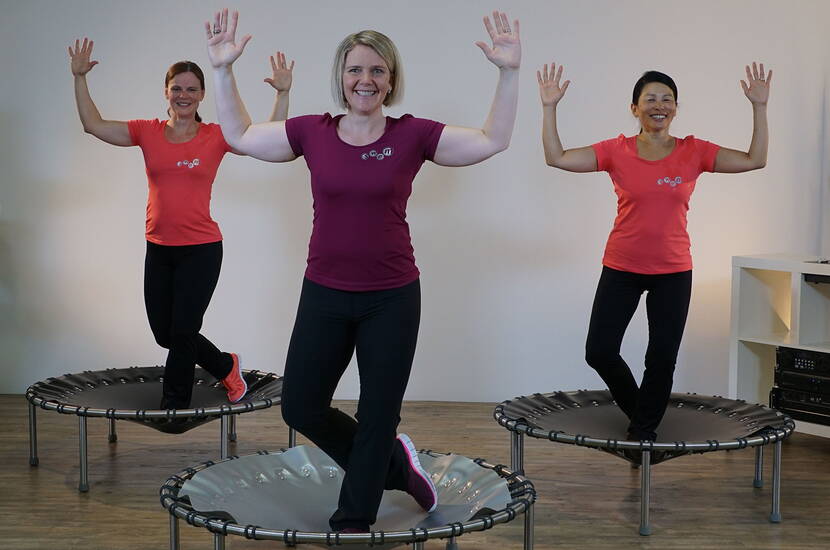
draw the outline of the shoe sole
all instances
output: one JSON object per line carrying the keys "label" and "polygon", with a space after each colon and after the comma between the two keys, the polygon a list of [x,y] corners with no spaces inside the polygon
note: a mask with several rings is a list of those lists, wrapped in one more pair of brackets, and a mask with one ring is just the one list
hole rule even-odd
{"label": "shoe sole", "polygon": [[241,359],[239,354],[233,354],[236,358],[236,368],[238,371],[239,376],[243,383],[245,388],[243,394],[236,400],[234,401],[228,400],[233,404],[237,403],[243,399],[247,395],[248,387],[247,383],[244,378],[241,367]]}
{"label": "shoe sole", "polygon": [[427,482],[433,497],[434,502],[431,508],[426,511],[429,513],[433,512],[437,508],[438,500],[437,491],[434,484],[428,474],[422,466],[417,456],[417,451],[411,439],[406,434],[400,434],[397,438],[404,446],[411,469]]}

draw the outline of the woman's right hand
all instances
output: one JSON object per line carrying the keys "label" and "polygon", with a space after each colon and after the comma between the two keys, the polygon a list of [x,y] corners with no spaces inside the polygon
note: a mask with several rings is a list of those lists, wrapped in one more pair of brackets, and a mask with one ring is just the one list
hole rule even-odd
{"label": "woman's right hand", "polygon": [[242,53],[247,43],[253,36],[247,34],[241,38],[239,43],[236,43],[235,36],[238,20],[238,12],[234,10],[229,23],[228,18],[228,9],[224,8],[221,12],[216,12],[212,27],[209,22],[204,23],[207,35],[208,55],[213,68],[229,67]]}
{"label": "woman's right hand", "polygon": [[72,74],[76,76],[82,76],[89,72],[94,66],[98,64],[98,61],[90,61],[90,57],[92,52],[94,42],[85,37],[82,44],[79,39],[75,40],[74,52],[72,46],[67,47],[71,62],[70,66]]}
{"label": "woman's right hand", "polygon": [[548,72],[548,65],[545,64],[542,71],[537,71],[537,77],[541,99],[543,106],[556,106],[564,95],[570,83],[569,79],[560,85],[560,81],[562,74],[563,66],[556,67],[555,63],[550,63],[550,72]]}

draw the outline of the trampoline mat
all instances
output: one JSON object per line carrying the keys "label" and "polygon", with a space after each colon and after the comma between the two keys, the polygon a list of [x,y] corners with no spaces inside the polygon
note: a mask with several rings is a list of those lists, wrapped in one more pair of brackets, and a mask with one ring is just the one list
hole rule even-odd
{"label": "trampoline mat", "polygon": [[[53,378],[32,385],[27,393],[29,400],[35,402],[35,398],[56,406],[47,407],[41,404],[42,408],[52,408],[64,412],[93,416],[107,416],[103,414],[90,414],[87,409],[118,412],[118,418],[140,423],[166,433],[182,433],[231,412],[225,388],[204,369],[196,366],[193,391],[190,408],[169,413],[159,410],[162,393],[164,366],[152,366],[90,371]],[[247,370],[243,374],[249,388],[248,394],[237,405],[243,405],[259,402],[257,408],[264,408],[280,401],[283,379],[273,374]],[[229,407],[224,411],[217,410],[206,412],[200,409],[217,409],[221,407]],[[250,407],[234,412],[244,412],[255,409]],[[147,416],[152,411],[154,416]]]}
{"label": "trampoline mat", "polygon": [[[748,437],[766,428],[784,428],[787,419],[775,410],[756,404],[719,397],[672,393],[664,418],[657,429],[658,442],[704,442],[712,440],[731,440]],[[510,419],[523,419],[529,426],[546,431],[556,431],[598,439],[607,439],[625,441],[629,419],[615,403],[608,390],[585,390],[570,392],[558,392],[521,397],[504,403],[503,413]]]}
{"label": "trampoline mat", "polygon": [[[258,528],[323,533],[330,531],[328,520],[336,509],[344,471],[331,459],[316,447],[298,446],[276,454],[255,454],[214,464],[200,471],[184,483],[178,497],[188,496],[193,509],[214,517],[225,517],[240,525],[254,525]],[[457,455],[432,455],[420,451],[418,460],[430,474],[437,488],[439,505],[431,515],[423,511],[409,495],[401,491],[385,491],[373,531],[407,531],[413,528],[432,528],[469,520],[478,514],[505,508],[512,501],[507,482],[492,470],[478,465],[471,459]]]}

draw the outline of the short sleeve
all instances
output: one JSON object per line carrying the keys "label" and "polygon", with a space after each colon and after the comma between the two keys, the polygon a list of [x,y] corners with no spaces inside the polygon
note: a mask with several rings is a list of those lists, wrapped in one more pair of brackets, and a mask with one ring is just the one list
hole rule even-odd
{"label": "short sleeve", "polygon": [[304,145],[309,132],[310,126],[321,119],[321,115],[305,115],[302,116],[290,118],[285,121],[285,128],[290,147],[296,156],[303,156],[304,152]]}
{"label": "short sleeve", "polygon": [[134,145],[141,146],[143,141],[151,127],[153,121],[149,120],[129,120],[127,123],[130,136]]}
{"label": "short sleeve", "polygon": [[602,171],[609,172],[613,167],[613,158],[624,146],[625,136],[621,134],[616,138],[610,139],[599,142],[592,145],[597,161],[597,171]]}
{"label": "short sleeve", "polygon": [[424,148],[424,158],[433,162],[435,153],[443,131],[445,124],[432,120],[415,118],[419,127],[419,133],[422,137],[421,142]]}
{"label": "short sleeve", "polygon": [[700,170],[703,172],[714,172],[715,163],[717,154],[721,146],[705,140],[695,139],[695,147],[700,157]]}

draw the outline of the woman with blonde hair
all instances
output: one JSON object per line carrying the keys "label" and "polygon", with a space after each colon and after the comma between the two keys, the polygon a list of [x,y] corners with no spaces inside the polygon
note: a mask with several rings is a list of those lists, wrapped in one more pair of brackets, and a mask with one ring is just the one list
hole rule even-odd
{"label": "woman with blonde hair", "polygon": [[[337,509],[329,521],[333,531],[366,532],[374,522],[384,489],[405,490],[427,511],[435,510],[438,498],[433,483],[418,462],[416,449],[406,434],[396,435],[401,405],[413,362],[420,317],[420,286],[405,212],[413,180],[424,160],[451,167],[476,164],[507,148],[515,122],[521,52],[517,20],[511,26],[505,14],[496,12],[484,22],[493,44],[476,43],[500,72],[490,113],[481,129],[455,127],[405,114],[399,118],[385,116],[382,109],[403,97],[402,61],[393,42],[380,32],[368,30],[346,36],[336,51],[332,73],[332,90],[335,101],[346,113],[302,116],[282,122],[252,124],[236,88],[232,68],[251,36],[235,41],[238,13],[229,18],[227,9],[217,13],[213,24],[206,24],[209,57],[214,68],[217,108],[224,136],[237,151],[271,162],[286,162],[304,156],[311,174],[314,216],[306,273],[286,363],[282,405],[284,419],[334,459],[346,471]],[[331,406],[332,394],[356,350],[361,388],[356,420]]]}

